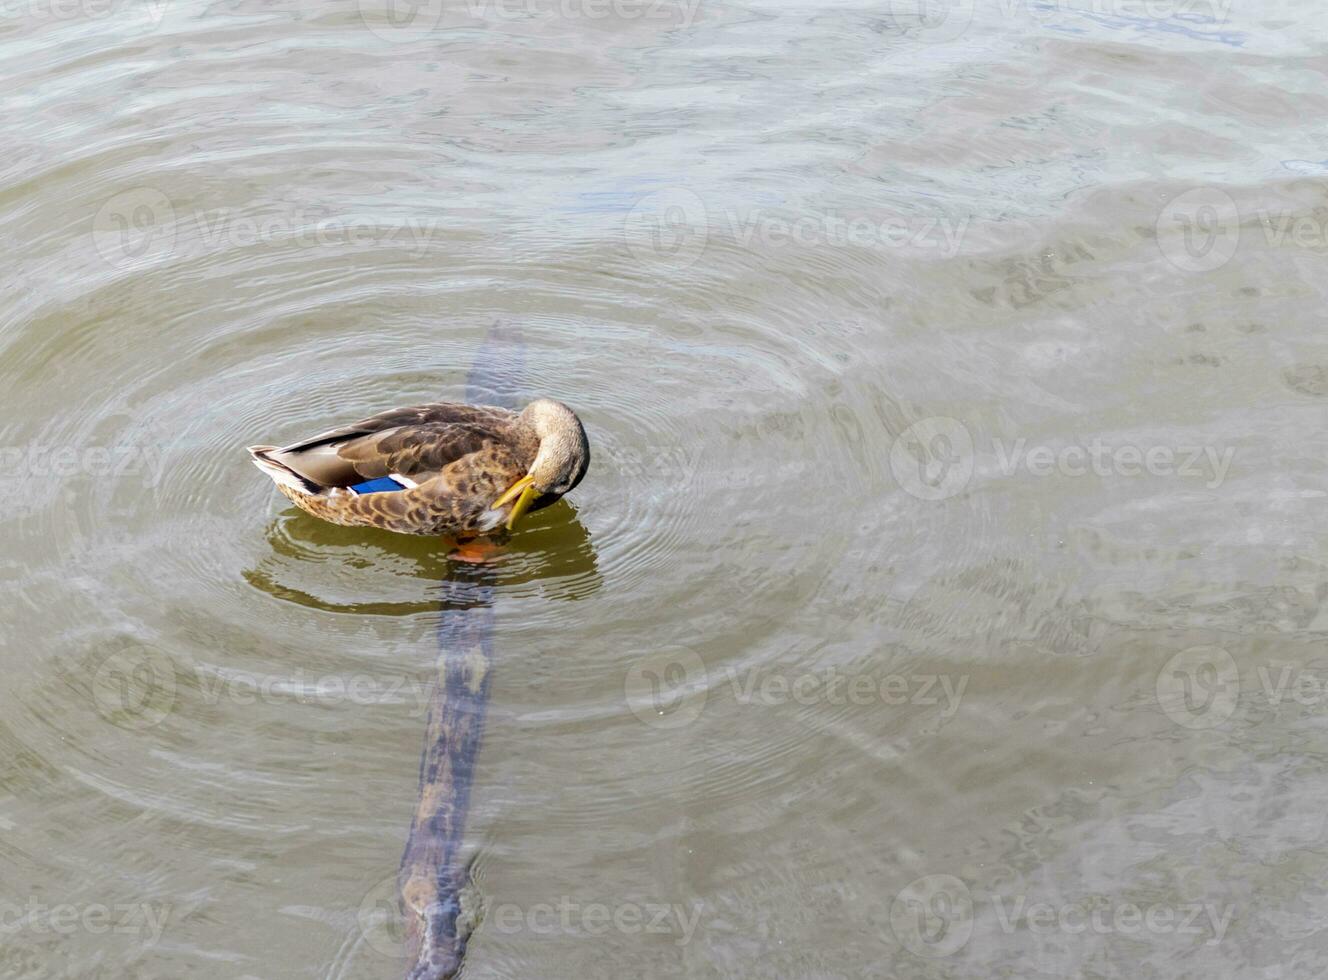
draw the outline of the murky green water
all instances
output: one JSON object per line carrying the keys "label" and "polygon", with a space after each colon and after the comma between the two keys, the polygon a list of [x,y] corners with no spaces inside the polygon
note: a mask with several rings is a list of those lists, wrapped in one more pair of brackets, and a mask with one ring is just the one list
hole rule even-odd
{"label": "murky green water", "polygon": [[453,4],[33,0],[4,9],[0,179],[0,361],[4,591],[0,595],[0,973],[9,978],[400,978],[393,878],[413,811],[443,556],[434,542],[325,526],[291,509],[240,451],[393,405],[458,394],[491,322],[521,326],[529,385],[580,410],[596,449],[591,474],[566,503],[531,518],[504,560],[496,617],[497,670],[468,826],[478,916],[467,977],[1156,977],[1321,978],[1328,970],[1328,621],[1323,620],[1328,278],[1328,13],[1310,0],[808,4],[654,0],[490,0]]}

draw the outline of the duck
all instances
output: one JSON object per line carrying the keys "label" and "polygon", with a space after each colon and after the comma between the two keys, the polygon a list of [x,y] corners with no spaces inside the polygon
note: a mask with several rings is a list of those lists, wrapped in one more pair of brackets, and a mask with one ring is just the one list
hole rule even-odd
{"label": "duck", "polygon": [[582,481],[591,460],[588,438],[579,417],[566,404],[549,398],[537,398],[518,412],[495,406],[440,402],[395,408],[282,447],[261,445],[247,447],[252,461],[295,506],[318,518],[338,525],[374,527],[404,534],[446,536],[462,541],[511,530],[524,515],[555,503]]}

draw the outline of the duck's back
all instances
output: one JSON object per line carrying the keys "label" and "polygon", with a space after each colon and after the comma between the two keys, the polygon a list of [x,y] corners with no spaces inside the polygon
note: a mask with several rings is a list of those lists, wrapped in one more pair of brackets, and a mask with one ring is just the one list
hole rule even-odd
{"label": "duck's back", "polygon": [[521,423],[517,414],[502,408],[442,402],[393,409],[266,453],[312,483],[322,487],[348,487],[387,477],[404,477],[418,484],[432,478],[445,468],[469,456],[500,457],[527,468],[538,452],[538,438]]}

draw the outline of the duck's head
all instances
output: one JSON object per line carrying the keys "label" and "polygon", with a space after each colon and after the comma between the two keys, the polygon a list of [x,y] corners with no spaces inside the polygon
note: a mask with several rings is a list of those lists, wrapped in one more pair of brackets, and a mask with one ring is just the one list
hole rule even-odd
{"label": "duck's head", "polygon": [[495,510],[515,500],[506,524],[509,530],[526,511],[549,505],[578,485],[588,469],[590,454],[588,440],[583,426],[576,414],[564,404],[551,399],[539,399],[530,403],[520,414],[521,421],[533,431],[539,440],[538,452],[526,475],[514,483],[492,506]]}

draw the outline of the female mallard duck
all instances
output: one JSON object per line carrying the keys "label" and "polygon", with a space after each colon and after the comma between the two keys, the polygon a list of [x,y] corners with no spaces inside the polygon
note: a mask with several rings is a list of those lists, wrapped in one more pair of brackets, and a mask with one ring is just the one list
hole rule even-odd
{"label": "female mallard duck", "polygon": [[583,426],[573,411],[557,401],[539,398],[519,413],[496,407],[438,403],[395,409],[284,447],[250,446],[253,461],[293,503],[314,516],[341,525],[367,525],[410,534],[471,536],[514,525],[525,512],[549,506],[580,483],[589,465],[589,446]]}

